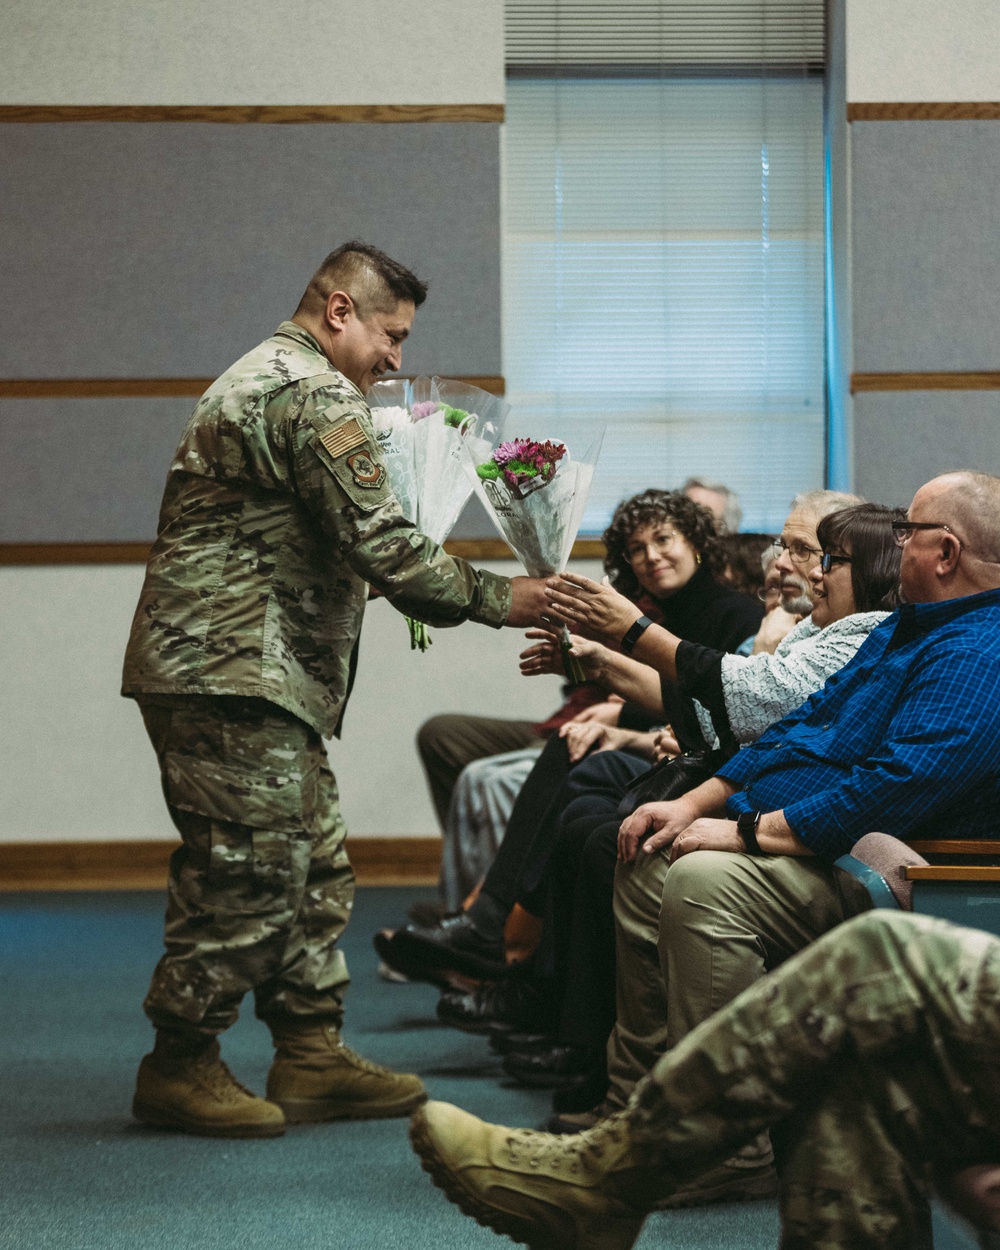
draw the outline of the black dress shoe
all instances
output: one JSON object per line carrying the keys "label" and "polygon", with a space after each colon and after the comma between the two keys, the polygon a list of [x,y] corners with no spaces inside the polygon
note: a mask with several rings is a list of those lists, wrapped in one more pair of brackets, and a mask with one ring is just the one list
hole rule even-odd
{"label": "black dress shoe", "polygon": [[556,1045],[542,1051],[512,1051],[505,1055],[503,1061],[504,1071],[523,1085],[541,1088],[550,1087],[576,1086],[590,1076],[595,1060],[590,1051],[581,1048]]}
{"label": "black dress shoe", "polygon": [[494,980],[504,975],[506,969],[502,939],[486,938],[475,926],[466,912],[444,917],[438,924],[426,926],[411,923],[396,932],[379,953],[385,962],[412,979],[440,984],[441,974],[449,971],[484,980]]}
{"label": "black dress shoe", "polygon": [[490,1049],[501,1056],[513,1051],[525,1052],[549,1049],[557,1043],[554,1036],[545,1032],[509,1031],[494,1029],[489,1036]]}
{"label": "black dress shoe", "polygon": [[484,985],[469,993],[454,991],[444,993],[438,1003],[437,1014],[441,1022],[466,1032],[492,1036],[522,1030],[545,1032],[552,1023],[551,996],[525,976],[512,974],[494,983]]}

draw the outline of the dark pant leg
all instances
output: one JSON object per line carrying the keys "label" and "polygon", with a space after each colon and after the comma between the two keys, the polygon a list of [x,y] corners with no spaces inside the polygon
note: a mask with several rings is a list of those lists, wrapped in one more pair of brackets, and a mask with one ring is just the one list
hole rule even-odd
{"label": "dark pant leg", "polygon": [[567,745],[564,739],[556,737],[548,742],[524,784],[515,803],[501,844],[484,881],[483,891],[508,910],[518,903],[522,877],[544,832],[549,812],[571,769]]}
{"label": "dark pant leg", "polygon": [[[595,753],[574,764],[570,764],[566,747],[558,759],[564,770],[559,786],[555,785],[556,771],[553,766],[551,796],[545,809],[536,809],[533,835],[522,856],[517,885],[516,901],[534,915],[546,915],[551,894],[551,882],[555,874],[565,879],[565,872],[552,866],[553,851],[560,831],[571,818],[599,810],[612,816],[620,798],[637,774],[648,768],[648,761],[629,752],[609,751]],[[553,762],[558,758],[553,750]]]}
{"label": "dark pant leg", "polygon": [[579,865],[568,918],[569,934],[566,947],[563,997],[558,1039],[563,1044],[591,1051],[602,1068],[606,1063],[606,1044],[615,1020],[615,932],[613,902],[619,820],[584,817],[579,829],[581,835]]}
{"label": "dark pant leg", "polygon": [[418,729],[417,744],[440,825],[444,829],[453,790],[461,771],[474,760],[523,748],[541,742],[531,722],[457,714],[444,714],[429,719]]}

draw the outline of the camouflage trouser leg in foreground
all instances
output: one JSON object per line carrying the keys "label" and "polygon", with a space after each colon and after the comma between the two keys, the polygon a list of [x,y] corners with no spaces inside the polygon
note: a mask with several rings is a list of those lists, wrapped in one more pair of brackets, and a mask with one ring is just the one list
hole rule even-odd
{"label": "camouflage trouser leg in foreground", "polygon": [[636,1088],[629,1115],[634,1142],[643,1143],[654,1163],[682,1179],[709,1169],[762,1130],[773,1130],[781,1161],[783,1250],[930,1250],[927,1178],[983,1162],[1000,1162],[1000,941],[987,934],[923,917],[880,911],[856,918],[810,945],[683,1039]]}
{"label": "camouflage trouser leg in foreground", "polygon": [[212,1035],[234,1023],[242,997],[253,989],[261,1018],[319,1018],[340,1024],[343,994],[349,979],[344,956],[335,946],[352,910],[354,878],[343,844],[346,831],[340,815],[336,785],[320,737],[296,717],[263,700],[243,697],[163,696],[140,700],[141,711],[160,763],[166,800],[184,844],[171,859],[164,955],[154,973],[144,1009],[158,1028],[191,1028]]}

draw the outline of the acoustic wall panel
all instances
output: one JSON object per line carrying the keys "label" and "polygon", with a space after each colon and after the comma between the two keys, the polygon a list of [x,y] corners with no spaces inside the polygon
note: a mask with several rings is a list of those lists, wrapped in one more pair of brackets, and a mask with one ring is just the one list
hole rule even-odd
{"label": "acoustic wall panel", "polygon": [[960,468],[970,468],[1000,475],[1000,393],[993,391],[918,392],[858,394],[854,399],[855,489],[867,499],[884,504],[907,506],[918,487],[941,473]]}
{"label": "acoustic wall panel", "polygon": [[854,371],[859,372],[956,371],[996,370],[1000,359],[1000,211],[1000,125],[987,121],[854,122],[851,137],[852,164],[853,298]]}
{"label": "acoustic wall panel", "polygon": [[994,52],[1000,40],[1000,8],[994,0],[906,0],[847,0],[847,44],[848,58],[847,99],[851,102],[876,101],[995,101],[1000,99],[1000,63]]}
{"label": "acoustic wall panel", "polygon": [[378,6],[341,0],[171,0],[5,0],[4,38],[0,43],[0,99],[1,103],[180,105],[503,103],[503,0],[379,0]]}
{"label": "acoustic wall panel", "polygon": [[499,135],[495,124],[260,125],[74,123],[0,126],[5,173],[0,185],[0,288],[0,378],[209,376],[217,374],[291,315],[310,276],[329,249],[352,236],[369,240],[412,268],[432,288],[403,354],[406,371],[475,375],[500,374]]}
{"label": "acoustic wall panel", "polygon": [[152,540],[167,471],[180,434],[197,400],[186,398],[135,399],[0,400],[0,543],[144,542]]}

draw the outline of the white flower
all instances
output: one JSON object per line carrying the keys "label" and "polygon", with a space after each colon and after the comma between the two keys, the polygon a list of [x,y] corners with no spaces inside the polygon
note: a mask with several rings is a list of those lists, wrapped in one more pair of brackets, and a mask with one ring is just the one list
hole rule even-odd
{"label": "white flower", "polygon": [[374,406],[371,410],[372,420],[376,433],[380,435],[411,424],[410,414],[406,408],[395,406],[388,407]]}

